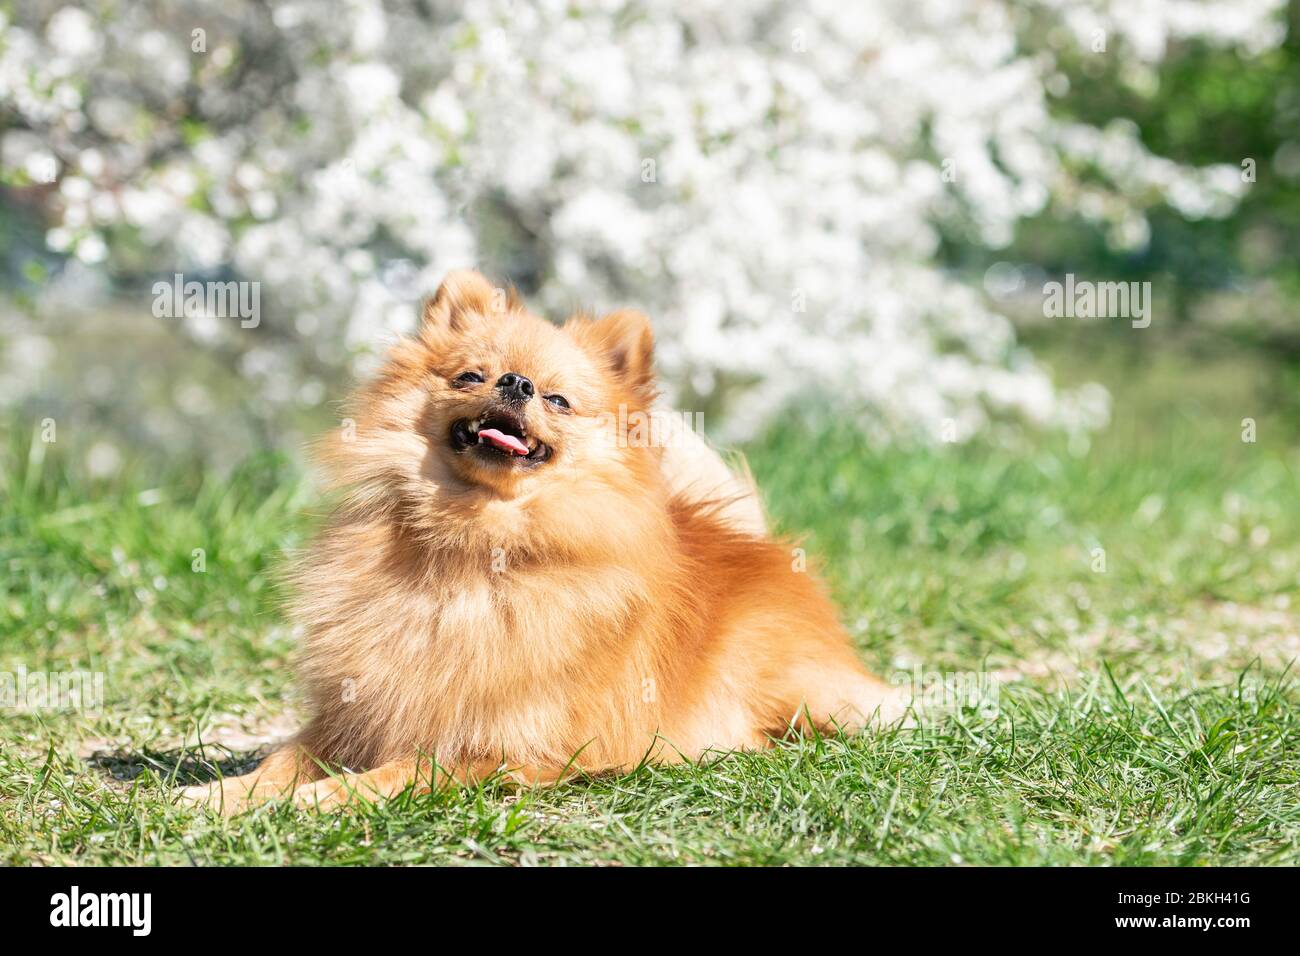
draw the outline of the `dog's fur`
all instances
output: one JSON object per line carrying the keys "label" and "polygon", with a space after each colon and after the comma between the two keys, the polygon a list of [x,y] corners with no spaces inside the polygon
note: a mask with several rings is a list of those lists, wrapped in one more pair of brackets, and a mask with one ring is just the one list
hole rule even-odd
{"label": "dog's fur", "polygon": [[[790,546],[767,537],[756,498],[702,441],[669,451],[617,435],[618,409],[649,410],[655,397],[650,322],[633,310],[551,325],[472,271],[451,274],[426,307],[418,335],[395,346],[380,374],[354,396],[349,412],[356,430],[332,435],[320,456],[344,497],[327,529],[299,561],[294,612],[306,633],[300,670],[311,718],[295,739],[246,776],[187,790],[188,797],[232,812],[258,800],[288,794],[302,805],[327,806],[501,773],[525,782],[552,782],[576,772],[622,771],[645,760],[693,759],[709,751],[758,748],[795,727],[854,729],[902,714],[902,697],[863,670],[820,583],[795,560]],[[543,463],[451,442],[455,422],[480,419],[501,406],[497,379],[508,371],[531,378],[537,394],[518,411],[528,435],[553,449]],[[467,369],[481,373],[483,383],[456,381]],[[567,411],[542,397],[554,392],[568,399]]]}

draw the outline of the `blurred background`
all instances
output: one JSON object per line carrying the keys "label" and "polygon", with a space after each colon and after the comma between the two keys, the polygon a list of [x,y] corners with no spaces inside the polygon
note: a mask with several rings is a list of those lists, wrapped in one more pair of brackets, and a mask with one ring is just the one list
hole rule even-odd
{"label": "blurred background", "polygon": [[[19,444],[53,420],[69,466],[98,481],[134,465],[223,469],[268,449],[296,458],[305,438],[337,421],[333,403],[395,335],[412,327],[418,302],[449,268],[472,265],[520,287],[534,307],[558,320],[575,307],[639,306],[654,317],[669,396],[724,441],[753,441],[790,419],[849,421],[871,446],[1067,434],[1078,451],[1112,419],[1118,387],[1155,371],[1192,383],[1226,375],[1283,418],[1296,410],[1300,330],[1300,4],[1270,0],[765,2],[387,2],[67,3],[30,0],[0,7],[0,401]],[[1045,284],[1068,275],[1091,282],[1151,282],[1151,323],[1045,316]],[[160,316],[158,283],[234,283],[259,304],[256,323],[207,302]]]}

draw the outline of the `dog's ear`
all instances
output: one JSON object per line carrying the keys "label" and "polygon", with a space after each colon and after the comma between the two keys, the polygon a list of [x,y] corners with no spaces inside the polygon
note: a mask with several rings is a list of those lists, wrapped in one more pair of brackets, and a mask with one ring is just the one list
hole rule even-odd
{"label": "dog's ear", "polygon": [[620,309],[599,318],[577,317],[570,319],[564,326],[578,341],[594,354],[604,359],[610,372],[624,383],[649,405],[656,395],[653,366],[653,333],[649,318],[642,312],[631,309]]}
{"label": "dog's ear", "polygon": [[467,269],[453,271],[447,274],[435,295],[424,304],[420,331],[426,333],[463,332],[477,319],[503,314],[521,305],[514,289],[494,286],[479,272]]}

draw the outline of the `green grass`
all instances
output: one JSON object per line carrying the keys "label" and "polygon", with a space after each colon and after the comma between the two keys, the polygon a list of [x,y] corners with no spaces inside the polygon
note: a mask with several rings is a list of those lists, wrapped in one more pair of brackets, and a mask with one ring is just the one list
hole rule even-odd
{"label": "green grass", "polygon": [[[779,431],[747,450],[775,520],[819,556],[867,662],[890,679],[905,672],[976,673],[998,681],[995,710],[964,709],[920,728],[845,739],[809,739],[696,767],[646,768],[632,776],[520,793],[493,784],[322,816],[278,806],[226,821],[171,804],[172,786],[218,764],[228,773],[248,765],[262,742],[293,727],[292,637],[274,585],[280,553],[309,535],[316,498],[289,463],[249,461],[225,476],[150,476],[144,463],[107,484],[87,480],[72,464],[77,436],[41,446],[28,422],[15,425],[0,471],[0,671],[103,671],[106,697],[100,713],[6,711],[0,721],[0,861],[8,863],[546,863],[1239,864],[1300,862],[1300,703],[1290,661],[1300,653],[1300,459],[1292,372],[1251,356],[1207,357],[1170,345],[1089,358],[1059,351],[1062,379],[1101,375],[1115,395],[1114,423],[1086,446],[1047,436],[928,449],[873,450],[832,432]],[[1258,442],[1241,442],[1241,418],[1257,419]],[[206,571],[192,571],[193,549],[205,550]],[[1105,549],[1105,572],[1094,570],[1097,548]]]}

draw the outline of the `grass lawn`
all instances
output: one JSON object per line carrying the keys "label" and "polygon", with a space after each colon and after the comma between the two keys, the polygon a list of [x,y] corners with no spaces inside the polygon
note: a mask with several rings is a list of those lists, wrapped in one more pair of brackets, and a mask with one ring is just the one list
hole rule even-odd
{"label": "grass lawn", "polygon": [[[1047,353],[1062,379],[1101,378],[1114,395],[1113,425],[1084,444],[1050,436],[922,450],[876,451],[834,432],[779,431],[747,450],[778,525],[807,535],[869,664],[891,680],[914,673],[976,675],[996,689],[996,705],[964,709],[923,727],[848,739],[809,739],[696,767],[647,768],[631,776],[522,793],[499,786],[424,796],[323,816],[272,806],[230,821],[172,804],[172,788],[217,764],[227,773],[246,769],[266,742],[294,728],[291,666],[294,638],[280,611],[275,582],[281,550],[302,545],[315,519],[313,491],[290,464],[261,459],[221,477],[151,474],[139,463],[108,484],[89,481],[66,463],[79,439],[62,428],[54,445],[33,441],[37,423],[13,423],[0,473],[0,672],[102,671],[105,697],[98,713],[5,710],[0,718],[0,861],[11,864],[532,863],[1231,864],[1300,863],[1300,697],[1290,662],[1300,654],[1300,452],[1295,371],[1235,352],[1204,354],[1174,342],[1139,354],[1095,341]],[[1242,418],[1255,419],[1256,442],[1242,442]]]}

